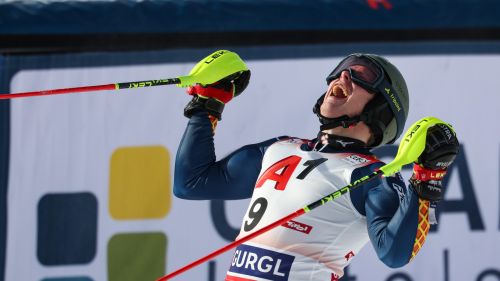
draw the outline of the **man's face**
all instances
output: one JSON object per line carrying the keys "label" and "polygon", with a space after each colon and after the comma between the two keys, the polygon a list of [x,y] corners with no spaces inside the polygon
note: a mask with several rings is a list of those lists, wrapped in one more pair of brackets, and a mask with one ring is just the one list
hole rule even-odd
{"label": "man's face", "polygon": [[[345,115],[352,117],[360,115],[363,109],[368,102],[374,98],[375,94],[369,92],[357,84],[353,82],[348,69],[342,71],[338,79],[332,80],[329,85],[322,104],[320,107],[320,114],[328,118],[336,118]],[[354,65],[349,67],[349,68],[356,73],[357,77],[361,77],[366,78],[362,80],[370,81],[377,75],[367,67],[360,65]]]}

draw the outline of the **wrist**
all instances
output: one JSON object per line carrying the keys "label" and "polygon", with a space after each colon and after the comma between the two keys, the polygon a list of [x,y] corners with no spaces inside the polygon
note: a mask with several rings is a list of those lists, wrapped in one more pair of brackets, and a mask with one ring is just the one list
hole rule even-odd
{"label": "wrist", "polygon": [[442,189],[441,182],[431,181],[426,182],[422,181],[414,180],[414,178],[410,179],[410,183],[419,198],[432,202],[437,202],[441,200],[442,198]]}
{"label": "wrist", "polygon": [[413,174],[409,181],[413,189],[420,198],[432,202],[436,202],[442,200],[442,179],[446,174],[446,170],[437,170],[426,168],[416,163],[415,162],[413,169]]}
{"label": "wrist", "polygon": [[211,98],[216,100],[221,103],[225,104],[232,100],[234,91],[234,85],[228,84],[224,86],[217,84],[210,85],[205,87],[197,83],[196,85],[188,87],[187,92],[190,95],[195,96],[199,96],[203,98]]}
{"label": "wrist", "polygon": [[424,167],[419,164],[415,163],[414,162],[413,169],[413,174],[412,178],[416,180],[423,181],[440,181],[446,174],[446,169],[433,169]]}
{"label": "wrist", "polygon": [[185,108],[184,111],[184,115],[189,118],[195,113],[200,111],[204,111],[221,121],[221,116],[224,109],[224,104],[217,100],[213,98],[208,98],[195,95]]}

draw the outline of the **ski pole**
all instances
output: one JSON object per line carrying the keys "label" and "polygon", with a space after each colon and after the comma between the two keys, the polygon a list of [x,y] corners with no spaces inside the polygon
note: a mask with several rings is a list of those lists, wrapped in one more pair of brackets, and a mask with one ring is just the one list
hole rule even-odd
{"label": "ski pole", "polygon": [[225,50],[219,50],[206,57],[196,64],[187,76],[182,76],[175,78],[171,78],[155,80],[116,83],[90,86],[86,86],[67,88],[6,94],[0,94],[0,99],[9,99],[25,97],[42,96],[64,94],[89,92],[113,90],[130,89],[176,84],[181,87],[186,87],[197,83],[205,85],[214,83],[228,76],[244,71],[248,70],[246,65],[236,53]]}
{"label": "ski pole", "polygon": [[211,259],[235,247],[293,219],[343,195],[349,192],[355,188],[372,180],[380,176],[390,176],[399,171],[405,165],[416,161],[425,148],[426,136],[427,129],[432,126],[440,123],[447,124],[437,118],[433,117],[425,117],[414,123],[407,131],[399,146],[397,154],[394,160],[383,166],[378,170],[369,175],[365,176],[338,190],[325,196],[318,200],[301,208],[290,214],[239,239],[181,268],[156,280],[163,281],[168,280],[186,271]]}

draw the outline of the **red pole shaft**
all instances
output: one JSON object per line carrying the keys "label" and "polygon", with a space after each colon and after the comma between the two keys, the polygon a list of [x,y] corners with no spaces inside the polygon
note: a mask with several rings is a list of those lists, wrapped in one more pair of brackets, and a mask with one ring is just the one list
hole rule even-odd
{"label": "red pole shaft", "polygon": [[86,92],[106,90],[116,90],[116,84],[106,84],[104,85],[86,86],[82,87],[66,88],[49,90],[41,91],[26,92],[11,94],[0,94],[0,99],[8,99],[25,97],[40,96],[53,95],[73,93]]}
{"label": "red pole shaft", "polygon": [[131,89],[140,88],[158,86],[177,84],[181,83],[181,78],[166,78],[168,79],[148,80],[144,81],[126,82],[111,84],[98,85],[90,86],[85,86],[69,88],[65,88],[49,90],[28,92],[16,93],[4,94],[0,94],[0,99],[8,99],[25,97],[40,96],[53,95],[75,93],[109,90]]}
{"label": "red pole shaft", "polygon": [[183,267],[156,280],[159,281],[163,281],[168,280],[184,272],[213,258],[239,245],[264,233],[297,217],[305,213],[305,209],[299,209],[293,213],[266,226],[262,228],[227,245]]}

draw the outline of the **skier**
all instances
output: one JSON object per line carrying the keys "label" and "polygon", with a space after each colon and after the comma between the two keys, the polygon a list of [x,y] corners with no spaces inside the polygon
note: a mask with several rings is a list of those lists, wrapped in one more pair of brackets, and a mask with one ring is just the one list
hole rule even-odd
{"label": "skier", "polygon": [[[186,199],[236,199],[251,198],[239,235],[244,236],[283,217],[312,202],[374,172],[384,164],[369,151],[373,148],[392,143],[402,134],[409,108],[409,97],[405,80],[396,67],[383,57],[372,54],[352,54],[343,59],[326,78],[327,91],[318,99],[313,109],[321,124],[318,136],[310,140],[292,137],[280,137],[242,147],[216,162],[213,138],[225,104],[245,90],[250,78],[250,71],[244,71],[207,86],[197,84],[188,88],[188,94],[194,96],[183,112],[190,119],[178,149],[175,165],[174,192],[176,196]],[[337,280],[344,274],[343,270],[370,240],[381,262],[392,268],[404,266],[416,255],[424,243],[432,218],[430,208],[442,198],[442,178],[458,152],[458,141],[452,129],[442,123],[428,129],[425,149],[415,165],[408,187],[399,173],[394,176],[376,179],[329,203],[267,232],[237,247],[225,280]]]}

